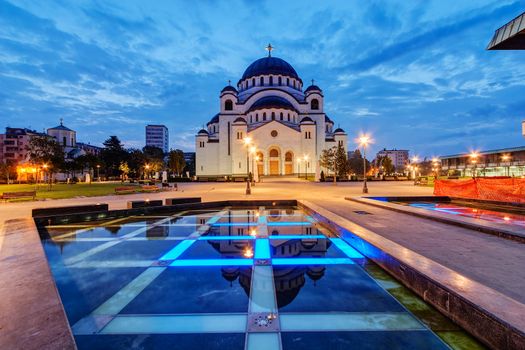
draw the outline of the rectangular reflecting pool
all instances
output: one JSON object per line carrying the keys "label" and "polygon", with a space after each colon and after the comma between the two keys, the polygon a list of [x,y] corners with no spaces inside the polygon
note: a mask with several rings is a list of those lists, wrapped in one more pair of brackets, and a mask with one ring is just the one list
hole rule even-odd
{"label": "rectangular reflecting pool", "polygon": [[483,349],[481,345],[453,323],[402,285],[344,240],[320,225],[310,216],[295,207],[285,208],[253,207],[181,212],[155,216],[135,216],[113,220],[48,226],[41,229],[42,242],[77,345],[79,349],[266,349]]}

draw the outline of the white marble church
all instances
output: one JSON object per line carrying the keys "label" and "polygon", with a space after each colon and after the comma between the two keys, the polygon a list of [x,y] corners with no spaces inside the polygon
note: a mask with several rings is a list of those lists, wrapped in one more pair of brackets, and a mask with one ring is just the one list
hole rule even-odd
{"label": "white marble church", "polygon": [[207,124],[207,129],[200,130],[196,136],[196,173],[198,177],[227,176],[246,175],[249,169],[255,176],[304,174],[306,170],[310,174],[319,174],[318,161],[323,149],[327,149],[340,144],[347,150],[347,134],[340,128],[334,129],[334,123],[324,112],[324,98],[322,90],[313,83],[303,91],[303,82],[293,67],[282,59],[271,56],[272,46],[268,45],[268,56],[257,60],[248,67],[237,84],[237,89],[229,85],[222,89],[220,96],[220,113],[216,114]]}

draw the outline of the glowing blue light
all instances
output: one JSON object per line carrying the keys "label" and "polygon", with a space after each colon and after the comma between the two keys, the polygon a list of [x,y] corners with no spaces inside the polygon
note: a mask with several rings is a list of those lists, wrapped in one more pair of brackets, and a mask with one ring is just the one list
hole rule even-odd
{"label": "glowing blue light", "polygon": [[267,239],[257,239],[255,243],[255,259],[269,259],[271,258],[270,253],[270,247],[269,240]]}
{"label": "glowing blue light", "polygon": [[255,222],[238,222],[236,223],[215,223],[211,225],[213,226],[255,226],[258,224]]}
{"label": "glowing blue light", "polygon": [[340,238],[330,238],[330,239],[335,245],[338,248],[348,256],[348,257],[353,258],[364,258],[364,256],[358,252],[347,243],[343,240]]}
{"label": "glowing blue light", "polygon": [[305,239],[326,239],[327,237],[323,235],[273,235],[268,237],[270,238],[268,239],[279,239],[283,240],[300,239],[304,240]]}
{"label": "glowing blue light", "polygon": [[272,258],[272,265],[322,265],[343,264],[355,264],[352,260],[348,258]]}
{"label": "glowing blue light", "polygon": [[253,259],[182,259],[180,260],[175,260],[169,265],[173,267],[190,266],[249,266],[253,265]]}
{"label": "glowing blue light", "polygon": [[303,221],[299,222],[270,222],[266,225],[269,226],[296,226],[307,225],[311,225],[311,222]]}
{"label": "glowing blue light", "polygon": [[159,260],[172,260],[176,259],[192,245],[195,241],[196,240],[186,240],[182,241],[167,253],[160,258]]}
{"label": "glowing blue light", "polygon": [[252,240],[256,238],[252,236],[251,236],[202,236],[198,239],[201,240]]}

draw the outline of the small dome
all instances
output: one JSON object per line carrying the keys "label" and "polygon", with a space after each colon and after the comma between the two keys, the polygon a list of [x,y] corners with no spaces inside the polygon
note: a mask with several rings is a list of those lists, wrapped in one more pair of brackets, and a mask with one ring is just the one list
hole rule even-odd
{"label": "small dome", "polygon": [[338,128],[333,132],[336,133],[345,133],[345,132],[342,128]]}
{"label": "small dome", "polygon": [[233,123],[247,123],[245,119],[241,117],[239,117],[235,119]]}
{"label": "small dome", "polygon": [[219,121],[219,114],[217,114],[206,124],[208,125],[212,124],[220,122]]}
{"label": "small dome", "polygon": [[305,117],[301,119],[300,123],[312,122],[313,124],[313,120],[309,117]]}
{"label": "small dome", "polygon": [[221,94],[227,92],[233,92],[235,94],[239,93],[238,92],[236,88],[230,85],[225,86],[221,91]]}
{"label": "small dome", "polygon": [[322,90],[316,85],[310,85],[305,91],[305,93],[316,91],[317,91],[321,92]]}
{"label": "small dome", "polygon": [[255,110],[263,109],[268,108],[280,108],[289,110],[296,111],[293,105],[287,100],[281,97],[277,96],[266,96],[258,100],[249,108],[247,112]]}
{"label": "small dome", "polygon": [[205,134],[205,135],[209,135],[208,131],[204,129],[201,129],[198,133],[198,135]]}
{"label": "small dome", "polygon": [[264,57],[253,62],[245,71],[241,79],[244,80],[255,76],[266,75],[270,75],[270,74],[286,76],[294,78],[300,80],[294,68],[287,62],[277,57]]}

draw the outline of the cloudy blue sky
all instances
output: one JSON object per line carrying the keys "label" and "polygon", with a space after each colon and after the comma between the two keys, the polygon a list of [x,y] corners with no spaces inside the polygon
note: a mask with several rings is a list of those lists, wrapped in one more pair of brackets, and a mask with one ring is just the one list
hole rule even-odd
{"label": "cloudy blue sky", "polygon": [[56,125],[62,117],[68,127],[78,130],[78,140],[99,144],[110,135],[116,134],[130,147],[143,147],[146,123],[164,123],[170,128],[170,147],[193,150],[193,136],[218,110],[218,93],[228,80],[237,81],[250,62],[265,55],[264,46],[270,41],[276,48],[274,55],[291,62],[305,82],[315,79],[324,91],[326,112],[353,138],[361,131],[371,132],[375,140],[374,151],[383,147],[406,148],[421,156],[443,155],[474,149],[490,149],[524,145],[519,122],[525,118],[525,87],[524,52],[486,51],[486,46],[497,28],[524,11],[525,5],[517,1],[314,1],[68,1],[0,1],[0,126],[29,127],[39,130]]}

